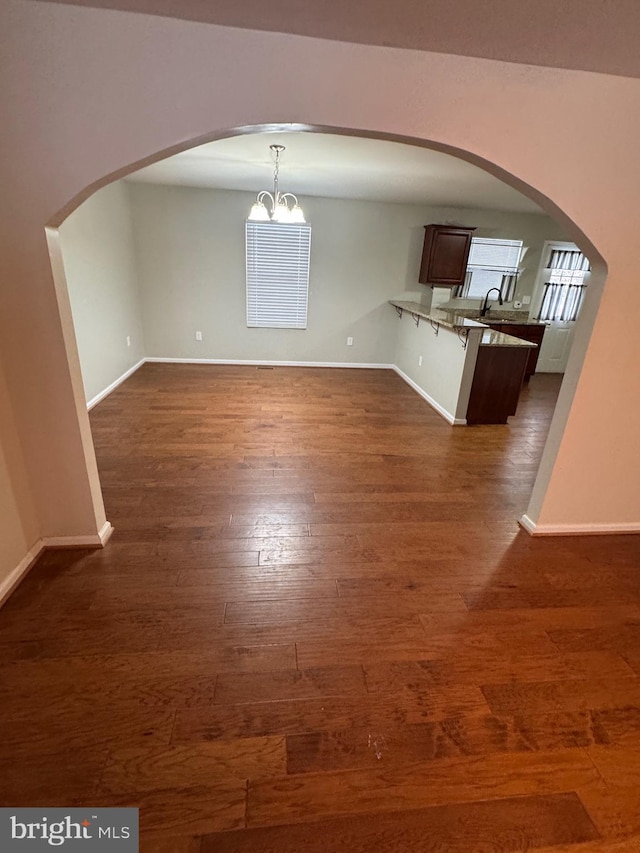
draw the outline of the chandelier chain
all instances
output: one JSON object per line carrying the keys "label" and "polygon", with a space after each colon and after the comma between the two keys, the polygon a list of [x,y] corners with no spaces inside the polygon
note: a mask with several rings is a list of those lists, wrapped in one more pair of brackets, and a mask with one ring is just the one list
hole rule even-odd
{"label": "chandelier chain", "polygon": [[[269,147],[275,155],[274,174],[274,186],[273,197],[269,191],[260,191],[249,215],[249,220],[300,223],[305,223],[304,215],[298,203],[297,197],[292,193],[287,192],[281,195],[279,188],[280,155],[285,149],[285,145],[274,144]],[[269,211],[265,205],[268,199],[272,210]]]}
{"label": "chandelier chain", "polygon": [[275,152],[274,184],[274,196],[275,202],[277,205],[279,196],[279,178],[280,156],[281,147],[276,145],[272,146],[272,148]]}

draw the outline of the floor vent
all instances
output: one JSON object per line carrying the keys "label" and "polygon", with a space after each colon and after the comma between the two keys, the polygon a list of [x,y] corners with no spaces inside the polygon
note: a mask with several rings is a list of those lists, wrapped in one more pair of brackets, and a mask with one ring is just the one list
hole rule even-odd
{"label": "floor vent", "polygon": [[274,370],[274,367],[272,366],[257,366],[257,370]]}

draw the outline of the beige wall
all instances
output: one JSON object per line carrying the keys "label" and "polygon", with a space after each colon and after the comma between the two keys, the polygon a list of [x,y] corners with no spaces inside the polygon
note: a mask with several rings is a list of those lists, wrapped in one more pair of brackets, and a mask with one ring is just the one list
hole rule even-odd
{"label": "beige wall", "polygon": [[[133,241],[133,235],[127,183],[119,181],[100,190],[69,216],[59,229],[64,265],[87,402],[91,401],[145,356]],[[132,345],[127,345],[127,335]]]}
{"label": "beige wall", "polygon": [[436,334],[428,321],[422,320],[417,325],[410,314],[403,312],[400,320],[396,318],[397,338],[394,364],[418,391],[451,423],[465,424],[469,398],[480,338],[479,331],[470,331],[465,346],[455,330],[440,326]]}
{"label": "beige wall", "polygon": [[[54,290],[44,226],[62,220],[61,211],[90,186],[165,152],[242,127],[292,122],[426,140],[466,152],[464,156],[510,174],[552,210],[563,210],[567,235],[592,257],[599,251],[609,267],[606,286],[592,331],[585,324],[576,339],[537,491],[533,520],[548,528],[605,525],[634,527],[640,524],[640,466],[629,463],[637,457],[639,340],[630,327],[640,310],[635,243],[640,181],[637,140],[640,136],[640,80],[304,38],[281,34],[236,30],[153,17],[25,0],[5,0],[0,11],[0,108],[6,119],[0,139],[2,303],[0,325],[7,383],[41,528],[57,535],[94,533],[100,513],[87,440],[87,417],[79,403],[82,394],[66,324],[64,300]],[[25,499],[17,496],[12,504],[20,518],[25,514]],[[9,534],[10,521],[0,520],[0,538]]]}
{"label": "beige wall", "polygon": [[[412,292],[429,299],[431,290],[417,283],[425,224],[432,222],[460,221],[477,226],[483,236],[520,237],[528,247],[522,292],[533,283],[543,243],[562,232],[547,216],[508,214],[497,212],[305,197],[304,210],[312,229],[308,328],[304,330],[252,329],[246,328],[244,222],[255,196],[247,193],[132,183],[128,186],[132,207],[148,357],[267,360],[389,364],[395,361],[396,316],[386,303],[391,297],[410,298]],[[203,342],[195,341],[195,330],[203,331]],[[346,346],[348,336],[353,337],[353,346]]]}
{"label": "beige wall", "polygon": [[[307,330],[246,328],[245,221],[255,196],[248,193],[134,184],[130,186],[148,356],[192,358],[331,362],[388,363],[392,360],[393,344],[390,311],[385,304],[390,295],[404,289],[416,260],[411,251],[412,230],[420,221],[419,212],[399,206],[312,198],[304,198],[305,215],[312,226],[308,319]],[[195,330],[203,331],[203,342],[195,341]],[[354,337],[354,346],[347,347],[347,336]]]}

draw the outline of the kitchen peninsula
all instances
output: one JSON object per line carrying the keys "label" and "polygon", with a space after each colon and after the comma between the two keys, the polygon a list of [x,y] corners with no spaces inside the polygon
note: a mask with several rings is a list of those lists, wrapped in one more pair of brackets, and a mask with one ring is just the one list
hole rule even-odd
{"label": "kitchen peninsula", "polygon": [[508,416],[515,413],[529,354],[535,344],[489,328],[486,324],[452,312],[428,308],[415,302],[390,300],[398,315],[400,325],[398,330],[396,366],[403,378],[451,424],[470,424],[507,423]]}

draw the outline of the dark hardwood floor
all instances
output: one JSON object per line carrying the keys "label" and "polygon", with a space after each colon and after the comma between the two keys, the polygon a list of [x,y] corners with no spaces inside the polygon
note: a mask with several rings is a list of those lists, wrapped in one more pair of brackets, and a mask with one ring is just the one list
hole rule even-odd
{"label": "dark hardwood floor", "polygon": [[559,386],[557,376],[534,376],[510,425],[451,428],[393,373],[387,371],[146,365],[90,413],[108,516],[117,530],[104,551],[46,552],[0,613],[0,805],[139,805],[143,851],[151,853],[387,853],[499,853],[533,850],[561,853],[620,853],[640,850],[640,537],[531,538],[515,524],[527,504]]}

